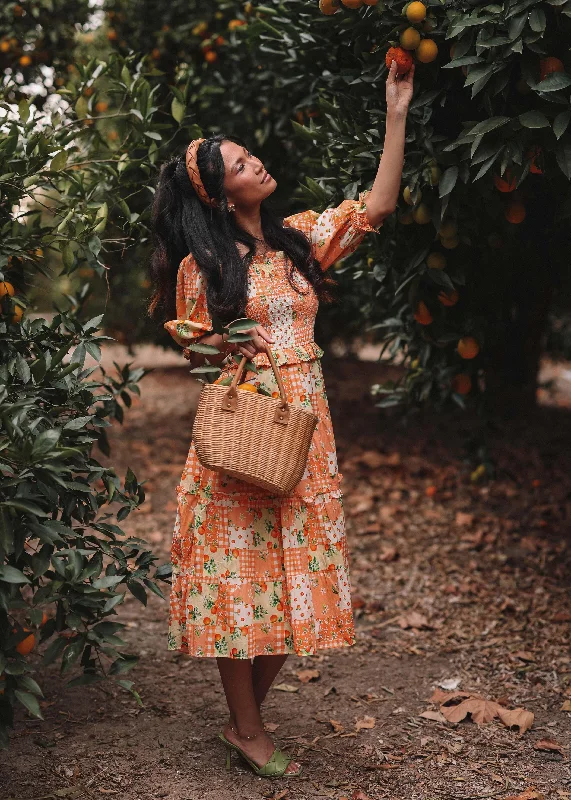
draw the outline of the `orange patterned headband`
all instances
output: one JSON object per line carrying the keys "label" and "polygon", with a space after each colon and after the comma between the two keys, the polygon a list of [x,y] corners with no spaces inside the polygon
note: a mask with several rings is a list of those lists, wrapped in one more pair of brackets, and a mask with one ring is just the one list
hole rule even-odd
{"label": "orange patterned headband", "polygon": [[207,193],[202,182],[197,164],[197,152],[200,145],[205,139],[199,138],[192,141],[189,145],[186,152],[186,167],[191,182],[197,194],[203,203],[211,207],[215,207],[213,202]]}

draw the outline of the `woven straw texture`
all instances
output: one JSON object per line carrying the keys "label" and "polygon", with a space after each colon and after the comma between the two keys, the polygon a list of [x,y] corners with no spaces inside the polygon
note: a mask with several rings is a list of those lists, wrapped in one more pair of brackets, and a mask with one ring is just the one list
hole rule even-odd
{"label": "woven straw texture", "polygon": [[317,416],[306,410],[290,406],[288,424],[284,425],[274,421],[275,414],[282,404],[282,400],[238,389],[236,411],[226,411],[224,407],[229,388],[210,384],[202,388],[193,428],[193,437],[198,457],[202,465],[209,469],[223,471],[240,479],[281,494],[289,494],[300,480],[304,472],[310,444],[317,422]]}

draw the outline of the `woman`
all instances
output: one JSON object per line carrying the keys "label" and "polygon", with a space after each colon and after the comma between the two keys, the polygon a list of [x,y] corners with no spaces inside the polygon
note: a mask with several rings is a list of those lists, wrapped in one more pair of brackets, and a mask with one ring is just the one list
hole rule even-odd
{"label": "woman", "polygon": [[[227,749],[228,769],[231,749],[237,750],[260,776],[300,775],[301,766],[277,748],[263,727],[260,706],[289,653],[312,655],[317,649],[351,646],[355,640],[350,594],[342,498],[331,419],[319,360],[323,352],[313,340],[313,327],[319,299],[329,299],[327,269],[334,262],[354,251],[367,231],[378,231],[385,217],[395,210],[402,172],[406,116],[413,89],[413,71],[398,79],[393,61],[386,83],[387,115],[384,149],[373,188],[320,214],[310,210],[282,219],[272,212],[267,200],[277,185],[260,162],[236,137],[220,135],[191,142],[185,155],[162,167],[153,208],[154,251],[151,264],[155,291],[149,310],[183,348],[198,341],[221,349],[220,356],[208,356],[209,362],[223,366],[217,383],[232,375],[238,364],[231,353],[249,356],[259,371],[247,371],[243,380],[272,393],[278,389],[264,346],[269,342],[291,404],[314,410],[319,419],[312,441],[305,474],[290,495],[284,498],[230,476],[202,468],[192,443],[177,491],[178,505],[172,544],[173,577],[170,604],[168,648],[201,657],[216,657],[230,715],[221,737]],[[232,345],[213,332],[212,313],[226,324],[240,316],[255,320],[250,340]],[[184,349],[193,367],[205,362],[201,353]]]}

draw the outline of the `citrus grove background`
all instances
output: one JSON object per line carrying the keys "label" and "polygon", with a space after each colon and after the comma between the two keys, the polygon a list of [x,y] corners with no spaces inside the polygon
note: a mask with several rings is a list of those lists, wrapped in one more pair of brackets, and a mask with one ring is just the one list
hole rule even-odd
{"label": "citrus grove background", "polygon": [[[143,540],[125,536],[120,523],[145,500],[144,487],[130,469],[123,478],[98,462],[98,452],[109,455],[106,428],[121,421],[146,370],[118,363],[112,373],[85,365],[87,355],[99,362],[102,345],[115,340],[130,347],[144,341],[171,347],[170,337],[145,317],[148,298],[149,209],[160,164],[196,136],[227,131],[244,137],[279,183],[273,202],[286,214],[309,207],[322,210],[372,185],[385,133],[384,90],[387,51],[394,47],[402,69],[414,59],[416,87],[407,125],[406,156],[399,207],[378,236],[366,237],[358,252],[334,267],[340,302],[321,310],[316,337],[321,343],[358,336],[384,345],[382,353],[400,366],[397,377],[372,387],[379,406],[407,415],[424,408],[472,410],[484,422],[496,414],[527,413],[536,402],[540,356],[571,357],[569,241],[571,158],[570,58],[571,2],[383,2],[295,0],[265,4],[229,2],[101,2],[38,0],[2,4],[0,135],[1,452],[0,547],[0,742],[6,747],[15,704],[40,717],[41,673],[29,661],[40,649],[44,666],[57,661],[76,686],[114,674],[122,688],[137,695],[132,681],[123,676],[138,660],[125,652],[114,610],[127,590],[145,605],[148,591],[162,596],[170,574]],[[484,437],[473,466],[475,482],[494,477],[494,463]]]}

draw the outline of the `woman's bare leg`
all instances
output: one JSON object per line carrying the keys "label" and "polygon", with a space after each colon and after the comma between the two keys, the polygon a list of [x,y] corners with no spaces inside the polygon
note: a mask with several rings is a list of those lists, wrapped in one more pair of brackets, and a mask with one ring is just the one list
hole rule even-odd
{"label": "woman's bare leg", "polygon": [[[270,736],[264,731],[257,697],[264,698],[270,685],[285,661],[284,657],[265,656],[256,658],[272,659],[277,658],[281,660],[280,664],[263,664],[255,669],[259,674],[259,689],[256,697],[253,680],[254,666],[249,659],[216,658],[232,722],[228,723],[224,730],[224,736],[230,741],[236,744],[260,767],[270,759],[275,746]],[[286,772],[296,772],[299,766],[296,762],[291,762]],[[252,740],[245,737],[255,736]]]}
{"label": "woman's bare leg", "polygon": [[260,708],[273,682],[287,659],[287,654],[283,655],[261,655],[254,658],[252,674],[255,699]]}

